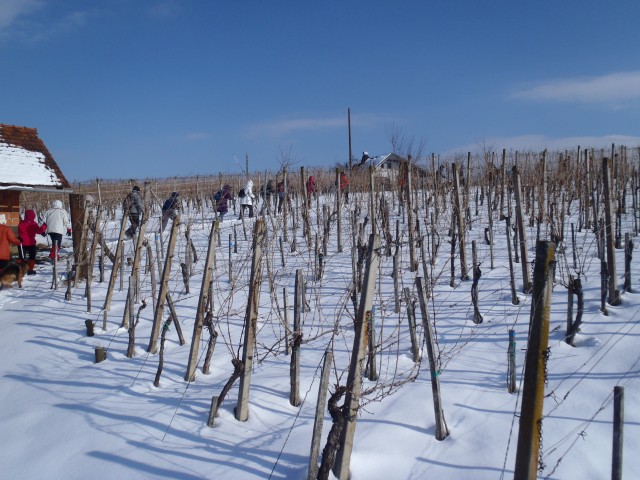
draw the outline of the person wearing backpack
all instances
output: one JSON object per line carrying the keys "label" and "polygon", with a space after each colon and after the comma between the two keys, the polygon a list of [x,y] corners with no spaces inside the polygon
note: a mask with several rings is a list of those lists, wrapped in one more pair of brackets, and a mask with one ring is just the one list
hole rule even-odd
{"label": "person wearing backpack", "polygon": [[[253,200],[255,199],[255,195],[253,193],[253,182],[249,179],[246,184],[244,188],[239,192],[240,202],[240,214],[239,219],[243,219],[245,209],[249,209],[249,218],[253,218],[254,211],[253,206]],[[244,191],[244,196],[240,195]]]}
{"label": "person wearing backpack", "polygon": [[[222,190],[216,193],[214,197],[216,204],[216,209],[219,215],[220,222],[223,222],[224,217],[227,212],[228,214],[228,201],[234,199],[231,189],[230,185],[225,184]],[[216,195],[219,198],[215,199]]]}
{"label": "person wearing backpack", "polygon": [[171,195],[164,203],[162,207],[162,215],[161,228],[160,233],[164,232],[170,218],[173,221],[176,215],[176,211],[178,207],[178,199],[179,193],[174,191]]}

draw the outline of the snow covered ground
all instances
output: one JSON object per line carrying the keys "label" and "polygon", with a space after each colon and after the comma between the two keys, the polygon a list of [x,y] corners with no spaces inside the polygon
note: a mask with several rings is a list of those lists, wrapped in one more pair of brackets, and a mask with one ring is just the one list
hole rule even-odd
{"label": "snow covered ground", "polygon": [[[248,220],[246,241],[241,221],[229,218],[222,224],[214,274],[214,321],[219,335],[208,376],[200,371],[208,333],[204,329],[196,381],[184,382],[212,215],[186,209],[181,220],[192,223],[190,231],[198,256],[186,295],[179,264],[186,261],[187,245],[182,224],[169,284],[187,344],[180,346],[174,327],[167,334],[163,372],[159,388],[153,386],[159,358],[146,352],[153,316],[149,271],[142,270],[141,291],[149,305],[140,314],[134,358],[126,358],[128,332],[121,327],[130,267],[121,290],[117,281],[106,331],[102,331],[102,310],[112,264],[108,261],[104,283],[92,282],[92,312],[88,312],[83,283],[72,290],[72,300],[65,301],[65,286],[50,290],[52,265],[40,265],[36,276],[25,278],[24,287],[0,291],[0,318],[3,328],[0,352],[0,462],[3,479],[134,479],[147,478],[306,479],[322,359],[327,347],[335,353],[330,390],[345,384],[353,341],[353,307],[350,300],[352,231],[346,213],[343,222],[343,253],[337,250],[336,224],[332,224],[322,280],[315,280],[315,258],[302,235],[301,223],[294,232],[289,224],[284,267],[278,250],[283,218],[266,219],[269,237],[262,272],[256,352],[251,380],[249,421],[235,421],[238,381],[230,391],[212,428],[206,426],[212,397],[219,394],[232,372],[231,357],[240,355],[251,251],[251,224]],[[391,257],[381,254],[374,307],[380,349],[377,382],[364,380],[365,398],[357,423],[351,466],[352,479],[513,479],[531,295],[522,294],[521,265],[516,264],[520,305],[512,306],[504,226],[494,214],[494,268],[490,269],[489,248],[482,239],[487,215],[474,216],[467,240],[467,255],[471,264],[471,241],[476,239],[482,272],[479,300],[484,322],[475,326],[470,298],[471,283],[456,276],[455,287],[450,288],[447,233],[451,215],[441,214],[438,227],[442,243],[433,272],[435,283],[431,307],[441,364],[440,383],[444,413],[451,435],[441,442],[435,439],[434,411],[426,349],[421,363],[412,361],[405,303],[396,314]],[[551,310],[550,352],[543,422],[541,479],[609,479],[611,472],[613,387],[625,386],[624,479],[640,470],[640,459],[634,455],[640,447],[639,379],[640,293],[623,293],[621,306],[608,306],[609,316],[600,314],[600,267],[592,231],[577,233],[577,256],[585,293],[584,324],[573,348],[565,343],[568,273],[575,274],[570,241],[558,256]],[[297,408],[289,404],[289,357],[285,353],[283,318],[283,288],[287,289],[288,318],[291,323],[296,269],[304,269],[310,310],[304,313],[300,394],[303,404]],[[401,219],[401,288],[408,287],[415,296],[414,272],[410,272],[406,226],[396,208],[391,220]],[[508,329],[515,329],[518,393],[507,393]],[[232,254],[235,278],[230,284],[228,272],[229,235],[236,231],[238,253]],[[112,247],[118,236],[119,219],[106,222],[105,234]],[[634,292],[638,292],[640,270],[637,252],[632,264]],[[321,232],[315,204],[311,208],[312,237]],[[107,347],[107,360],[94,364],[95,347]],[[534,258],[535,229],[527,229],[530,261]],[[624,270],[624,250],[617,250],[619,278]],[[96,335],[88,338],[84,320],[94,321]],[[332,422],[325,414],[322,448]],[[158,216],[150,220],[149,231],[157,231]],[[126,241],[127,256],[132,257],[132,241]],[[359,203],[356,195],[348,209]]]}

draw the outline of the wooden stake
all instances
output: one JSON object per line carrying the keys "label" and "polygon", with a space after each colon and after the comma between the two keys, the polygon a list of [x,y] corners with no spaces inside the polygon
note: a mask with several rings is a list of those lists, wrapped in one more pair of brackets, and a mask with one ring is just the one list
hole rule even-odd
{"label": "wooden stake", "polygon": [[531,317],[527,350],[518,442],[514,478],[525,480],[533,480],[537,478],[543,404],[546,366],[548,355],[548,343],[551,295],[553,283],[553,274],[555,259],[555,243],[542,241],[537,243],[533,285],[533,291],[531,305]]}
{"label": "wooden stake", "polygon": [[363,289],[355,322],[355,333],[351,360],[347,382],[347,391],[343,410],[346,417],[346,422],[340,436],[340,445],[333,468],[334,474],[341,480],[347,480],[349,476],[349,467],[355,433],[357,415],[360,405],[360,398],[362,390],[362,377],[366,351],[366,333],[367,317],[371,314],[375,289],[375,282],[379,266],[379,254],[380,242],[378,236],[371,234],[369,240],[369,245]]}
{"label": "wooden stake", "polygon": [[608,273],[608,303],[613,306],[620,304],[620,293],[617,287],[617,280],[613,224],[612,201],[610,178],[609,158],[604,157],[602,161],[602,172],[603,186],[604,206],[605,220],[606,250]]}
{"label": "wooden stake", "polygon": [[614,404],[613,427],[613,448],[612,471],[611,480],[622,480],[623,452],[623,438],[624,416],[624,387],[620,386],[614,386]]}
{"label": "wooden stake", "polygon": [[158,299],[154,313],[154,320],[147,351],[153,353],[157,353],[157,341],[159,336],[166,297],[169,290],[168,282],[171,270],[175,247],[177,239],[180,222],[180,216],[176,215],[173,221],[172,227],[169,239],[169,244],[167,250]]}
{"label": "wooden stake", "polygon": [[415,281],[418,292],[418,296],[421,312],[423,322],[423,326],[428,355],[434,408],[436,428],[435,438],[440,441],[445,439],[449,434],[449,432],[444,415],[440,394],[439,376],[441,372],[437,356],[436,358],[435,340],[428,307],[428,296],[421,277],[416,277]]}
{"label": "wooden stake", "polygon": [[260,292],[260,287],[262,254],[265,226],[263,219],[258,219],[255,224],[253,239],[253,255],[249,285],[249,292],[245,317],[245,323],[243,347],[242,366],[243,370],[241,375],[237,405],[235,409],[235,418],[239,421],[244,421],[248,420],[249,412],[248,404],[249,398],[249,390],[256,336],[258,309],[258,300]]}
{"label": "wooden stake", "polygon": [[213,257],[216,245],[216,237],[215,233],[218,228],[218,221],[213,221],[209,237],[209,242],[201,287],[200,295],[197,307],[193,333],[187,368],[184,378],[187,382],[195,381],[195,371],[197,367],[198,352],[204,319],[206,306],[209,302],[210,289],[209,289],[213,272]]}

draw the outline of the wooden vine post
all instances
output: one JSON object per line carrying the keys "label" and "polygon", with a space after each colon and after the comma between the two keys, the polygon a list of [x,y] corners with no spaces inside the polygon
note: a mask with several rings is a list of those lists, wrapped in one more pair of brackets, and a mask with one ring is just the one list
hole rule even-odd
{"label": "wooden vine post", "polygon": [[418,291],[418,295],[423,323],[423,327],[429,362],[430,373],[435,416],[436,430],[436,439],[440,441],[445,439],[450,434],[445,420],[440,394],[439,378],[440,372],[435,346],[435,337],[434,335],[427,303],[428,298],[422,277],[416,277],[415,283]]}
{"label": "wooden vine post", "polygon": [[169,291],[168,283],[171,270],[175,247],[177,239],[180,222],[180,216],[177,214],[173,221],[169,239],[169,243],[165,260],[158,298],[154,312],[154,320],[147,351],[151,353],[156,353],[157,349],[157,343],[160,331],[166,298]]}
{"label": "wooden vine post", "polygon": [[304,311],[304,278],[302,269],[296,269],[294,301],[294,311],[293,328],[291,346],[290,375],[290,396],[289,401],[292,406],[298,406],[301,404],[299,391],[300,387],[300,347],[302,339],[301,318]]}
{"label": "wooden vine post", "polygon": [[622,480],[623,453],[623,443],[624,411],[624,387],[615,385],[613,394],[614,398],[613,434],[612,474],[611,479],[614,480]]}
{"label": "wooden vine post", "polygon": [[[283,217],[283,232],[284,242],[288,242],[288,233],[289,235],[288,220],[289,198],[287,173],[286,166],[283,169],[283,179],[282,177],[283,187],[282,198],[278,197],[278,201],[281,202]],[[280,192],[277,194],[280,195]]]}
{"label": "wooden vine post", "polygon": [[245,317],[245,322],[242,361],[242,372],[240,376],[240,381],[237,405],[235,409],[235,418],[239,421],[243,422],[248,420],[249,412],[249,391],[255,344],[256,336],[258,309],[258,300],[260,292],[260,286],[262,251],[263,243],[265,236],[265,226],[264,219],[258,219],[255,224],[253,239],[253,254],[250,278],[249,281],[249,292]]}
{"label": "wooden vine post", "polygon": [[453,171],[454,193],[454,208],[457,221],[458,238],[461,273],[461,280],[469,280],[465,242],[466,237],[465,216],[461,195],[459,181],[459,172],[457,163],[452,163]]}
{"label": "wooden vine post", "polygon": [[123,255],[124,243],[124,236],[128,218],[128,213],[126,208],[123,213],[116,251],[112,269],[107,289],[107,293],[105,297],[105,301],[103,307],[103,331],[106,331],[107,327],[107,317],[110,306],[114,288],[115,288],[115,283],[118,276],[118,270],[121,264],[120,260]]}
{"label": "wooden vine post", "polygon": [[406,171],[406,176],[404,186],[405,192],[404,199],[405,197],[407,216],[408,229],[409,247],[410,271],[415,273],[418,269],[418,262],[416,257],[415,244],[415,235],[414,231],[415,225],[413,207],[413,192],[411,183],[412,181],[412,159],[410,154],[408,157]]}
{"label": "wooden vine post", "polygon": [[510,219],[509,215],[504,217],[506,224],[506,241],[507,245],[508,257],[510,276],[510,280],[511,300],[513,305],[519,305],[519,299],[517,295],[516,288],[514,266],[510,233],[511,231]]}
{"label": "wooden vine post", "polygon": [[357,315],[355,321],[355,333],[351,359],[347,381],[347,388],[343,410],[346,421],[340,437],[340,443],[333,469],[334,474],[341,480],[347,480],[349,476],[349,467],[355,433],[357,415],[360,405],[360,398],[362,391],[362,378],[366,356],[366,339],[367,317],[371,315],[375,290],[375,286],[379,265],[379,257],[380,241],[377,235],[371,234],[369,240],[369,246],[362,292]]}
{"label": "wooden vine post", "polygon": [[134,285],[133,296],[127,296],[123,317],[122,326],[124,328],[129,328],[129,321],[130,317],[133,317],[134,304],[138,295],[138,282],[140,265],[143,249],[143,244],[145,240],[146,227],[148,222],[148,215],[144,215],[142,221],[136,241],[133,264],[129,283]]}
{"label": "wooden vine post", "polygon": [[613,221],[612,202],[610,174],[609,159],[604,157],[602,161],[603,194],[604,198],[605,227],[606,243],[606,252],[608,279],[608,296],[607,300],[610,305],[614,306],[620,304],[620,293],[617,287],[614,234]]}
{"label": "wooden vine post", "polygon": [[209,242],[201,287],[201,291],[197,307],[193,333],[187,368],[184,379],[188,382],[195,381],[195,373],[197,366],[199,345],[205,318],[205,310],[207,305],[210,301],[211,289],[209,288],[213,271],[213,261],[216,244],[216,233],[218,229],[218,221],[213,221],[209,238]]}
{"label": "wooden vine post", "polygon": [[85,294],[87,302],[87,310],[90,314],[92,310],[91,284],[93,279],[93,271],[97,249],[98,239],[100,236],[100,221],[102,214],[102,205],[99,205],[97,209],[95,225],[94,224],[92,243],[88,261],[87,276],[85,288]]}
{"label": "wooden vine post", "polygon": [[517,230],[518,235],[523,277],[523,289],[524,293],[529,293],[531,290],[531,286],[527,248],[526,233],[524,223],[524,219],[522,211],[521,192],[521,179],[516,165],[514,165],[512,169],[514,189]]}
{"label": "wooden vine post", "polygon": [[85,196],[81,194],[69,194],[69,206],[72,228],[73,254],[73,260],[76,267],[76,274],[73,287],[77,286],[77,280],[82,280],[86,278],[86,233],[88,213],[86,206]]}
{"label": "wooden vine post", "polygon": [[342,234],[342,193],[340,189],[340,168],[336,168],[336,177],[335,181],[336,191],[336,200],[337,222],[337,248],[339,253],[343,253]]}
{"label": "wooden vine post", "polygon": [[324,415],[332,363],[333,363],[333,353],[328,348],[325,352],[317,400],[312,441],[310,451],[310,462],[307,480],[316,480],[318,472],[318,459],[322,434],[322,429],[324,421]]}
{"label": "wooden vine post", "polygon": [[508,369],[507,373],[508,393],[514,393],[517,391],[516,376],[516,349],[515,330],[509,328],[508,335],[509,339],[508,350]]}
{"label": "wooden vine post", "polygon": [[632,254],[634,245],[630,237],[629,233],[625,233],[625,264],[624,285],[623,287],[625,292],[631,292],[632,290],[631,283],[632,285],[631,274],[631,270]]}
{"label": "wooden vine post", "polygon": [[546,366],[548,355],[548,344],[551,297],[555,256],[555,243],[546,241],[538,241],[536,249],[536,257],[534,273],[529,335],[525,364],[525,368],[519,431],[514,478],[525,480],[535,480],[537,476],[539,454],[543,404]]}

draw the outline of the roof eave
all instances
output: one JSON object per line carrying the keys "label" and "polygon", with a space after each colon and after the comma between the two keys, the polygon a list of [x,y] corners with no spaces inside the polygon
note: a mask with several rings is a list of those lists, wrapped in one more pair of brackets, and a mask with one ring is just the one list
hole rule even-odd
{"label": "roof eave", "polygon": [[73,193],[73,189],[60,186],[37,186],[15,185],[0,185],[0,190],[15,191],[24,191],[40,193]]}

